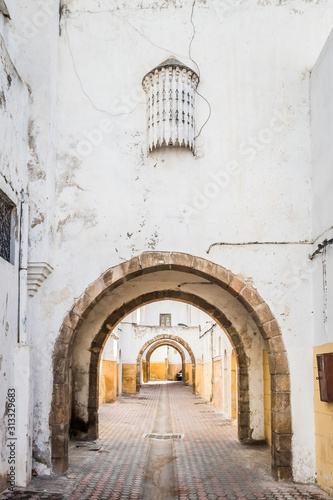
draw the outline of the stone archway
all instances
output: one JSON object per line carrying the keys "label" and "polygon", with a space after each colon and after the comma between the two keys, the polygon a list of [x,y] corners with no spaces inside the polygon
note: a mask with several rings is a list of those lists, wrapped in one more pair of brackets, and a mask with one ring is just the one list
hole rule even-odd
{"label": "stone archway", "polygon": [[[172,347],[177,350],[181,357],[182,363],[182,373],[185,374],[185,356],[184,352],[177,343],[176,343],[172,341],[165,341],[161,340],[163,341],[158,341],[150,347],[146,353],[146,377],[149,382],[149,374],[150,358],[154,351],[159,347],[165,346],[166,345]],[[185,383],[184,379],[183,378],[183,383]]]}
{"label": "stone archway", "polygon": [[[156,349],[158,346],[165,345],[171,345],[175,347],[181,355],[182,359],[183,368],[183,372],[185,375],[185,357],[183,352],[182,354],[176,343],[180,344],[188,353],[191,359],[192,367],[192,386],[193,394],[195,394],[195,382],[196,364],[195,357],[191,348],[188,343],[184,341],[181,337],[162,334],[164,335],[159,335],[150,340],[145,343],[139,352],[137,357],[136,388],[138,393],[140,389],[140,370],[141,360],[144,353],[148,347],[152,345],[153,348],[152,351]],[[155,347],[156,342],[160,344]]]}
{"label": "stone archway", "polygon": [[[69,410],[70,406],[69,369],[75,341],[80,342],[81,337],[90,342],[89,397],[88,404],[89,426],[94,432],[88,432],[88,437],[94,437],[98,428],[97,414],[98,402],[97,386],[99,357],[109,332],[107,325],[114,327],[130,312],[147,303],[167,299],[180,300],[199,307],[213,318],[225,331],[235,349],[238,367],[238,422],[239,439],[244,442],[251,441],[248,363],[244,341],[244,331],[237,328],[232,317],[232,310],[228,311],[228,315],[224,313],[223,301],[236,301],[243,312],[256,327],[264,340],[268,353],[272,385],[272,470],[278,480],[292,477],[291,435],[290,382],[288,361],[280,329],[269,307],[250,283],[243,278],[216,264],[205,259],[181,253],[165,252],[147,252],[108,270],[86,289],[83,295],[78,299],[64,319],[54,350],[53,361],[54,382],[50,418],[52,460],[54,472],[62,472],[68,468],[68,441],[70,417]],[[91,312],[100,311],[103,315],[105,310],[113,310],[102,324],[92,333],[88,328],[84,338],[80,330]],[[138,281],[141,287],[126,286]],[[120,292],[129,297],[125,304]],[[197,280],[181,280],[187,275]],[[203,288],[202,284],[212,285]],[[186,285],[187,291],[181,290]]]}

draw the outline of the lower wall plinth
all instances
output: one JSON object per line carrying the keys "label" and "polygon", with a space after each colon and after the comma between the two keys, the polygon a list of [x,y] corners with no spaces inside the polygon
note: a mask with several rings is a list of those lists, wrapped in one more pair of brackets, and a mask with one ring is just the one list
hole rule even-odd
{"label": "lower wall plinth", "polygon": [[122,367],[122,392],[125,393],[136,393],[136,364],[123,364]]}
{"label": "lower wall plinth", "polygon": [[315,427],[316,464],[317,481],[320,487],[327,491],[331,495],[333,495],[333,403],[327,403],[320,400],[319,383],[316,379],[317,375],[318,377],[316,354],[329,353],[333,352],[333,342],[319,346],[313,348],[313,366],[314,388],[314,405]]}
{"label": "lower wall plinth", "polygon": [[7,489],[8,485],[7,482],[7,478],[6,474],[1,474],[0,477],[0,493]]}
{"label": "lower wall plinth", "polygon": [[118,374],[118,365],[117,361],[102,360],[102,368],[101,372],[100,385],[99,402],[100,404],[107,403],[112,403],[116,401],[117,396]]}

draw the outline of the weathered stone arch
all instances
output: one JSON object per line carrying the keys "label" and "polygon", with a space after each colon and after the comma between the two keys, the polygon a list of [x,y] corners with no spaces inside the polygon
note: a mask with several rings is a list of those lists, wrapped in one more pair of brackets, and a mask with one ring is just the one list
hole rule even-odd
{"label": "weathered stone arch", "polygon": [[[174,342],[169,340],[168,341],[160,340],[162,341],[158,341],[150,347],[146,353],[146,375],[148,382],[149,380],[149,374],[150,358],[154,351],[159,347],[165,346],[166,345],[172,347],[177,350],[181,357],[182,363],[182,373],[185,374],[185,356],[184,352],[178,344]],[[185,381],[183,377],[183,382],[185,385]]]}
{"label": "weathered stone arch", "polygon": [[[202,258],[182,253],[168,252],[146,252],[141,255],[108,270],[89,286],[65,317],[55,344],[53,359],[54,382],[50,418],[52,461],[55,472],[66,470],[68,462],[69,404],[69,368],[73,344],[76,333],[87,317],[90,311],[99,304],[106,295],[112,296],[112,292],[128,282],[138,277],[170,270],[197,276],[229,294],[242,304],[257,326],[267,346],[271,376],[272,400],[272,465],[275,476],[279,479],[290,478],[292,474],[291,461],[291,435],[290,382],[288,361],[280,329],[269,307],[250,283],[221,266]],[[183,292],[178,284],[179,290],[158,290],[144,295],[140,294],[135,298],[113,311],[91,343],[91,361],[89,403],[89,412],[93,420],[96,415],[98,372],[99,355],[108,335],[106,324],[115,326],[131,311],[145,304],[159,300],[169,299],[185,301],[202,309],[219,323],[227,334],[236,352],[239,376],[238,383],[238,420],[240,440],[246,442],[251,438],[249,423],[248,364],[241,333],[236,330],[232,323],[221,310],[199,295]]]}
{"label": "weathered stone arch", "polygon": [[110,325],[114,327],[124,318],[139,307],[151,303],[167,299],[181,301],[195,306],[210,315],[224,330],[235,350],[237,359],[238,369],[238,437],[241,442],[246,443],[252,442],[252,430],[250,426],[250,417],[248,360],[243,343],[241,335],[224,314],[223,312],[215,308],[211,303],[196,295],[187,293],[180,290],[166,290],[162,291],[148,293],[140,296],[140,306],[135,299],[126,303],[109,315],[104,322],[102,327],[91,343],[90,350],[91,353],[89,375],[89,401],[88,405],[89,421],[87,432],[87,437],[91,439],[97,439],[99,434],[98,427],[99,391],[98,392],[99,369],[99,364],[100,356],[110,332]]}
{"label": "weathered stone arch", "polygon": [[[161,334],[146,342],[143,346],[139,352],[137,357],[136,378],[136,388],[138,392],[140,388],[140,370],[141,360],[144,353],[150,345],[153,352],[157,347],[164,345],[171,345],[175,347],[181,355],[183,364],[183,372],[185,376],[185,359],[184,355],[179,349],[176,342],[182,346],[188,353],[191,359],[192,367],[192,386],[193,394],[195,394],[195,382],[196,364],[195,357],[191,348],[188,343],[184,341],[181,337],[170,335],[165,334]],[[156,342],[160,344],[155,347],[154,345]]]}

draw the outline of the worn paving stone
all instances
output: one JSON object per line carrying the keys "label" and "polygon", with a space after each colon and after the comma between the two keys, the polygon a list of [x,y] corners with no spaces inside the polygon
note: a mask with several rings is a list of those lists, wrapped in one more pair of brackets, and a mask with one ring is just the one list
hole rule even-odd
{"label": "worn paving stone", "polygon": [[[198,396],[193,396],[190,387],[184,387],[179,381],[169,385],[169,401],[172,419],[172,432],[186,435],[183,439],[173,441],[175,471],[178,487],[178,499],[269,500],[293,500],[297,499],[322,500],[332,498],[315,485],[302,485],[291,483],[277,483],[271,478],[270,463],[270,448],[264,445],[256,446],[243,445],[238,442],[236,429],[232,420],[226,418],[216,409]],[[0,500],[98,500],[144,499],[142,490],[149,450],[149,439],[142,438],[143,433],[152,432],[161,388],[161,384],[148,384],[142,388],[140,394],[122,396],[116,403],[103,405],[100,409],[100,439],[95,444],[70,442],[70,468],[63,476],[47,476],[34,478],[27,488],[20,488],[13,492],[5,492],[0,496]]]}

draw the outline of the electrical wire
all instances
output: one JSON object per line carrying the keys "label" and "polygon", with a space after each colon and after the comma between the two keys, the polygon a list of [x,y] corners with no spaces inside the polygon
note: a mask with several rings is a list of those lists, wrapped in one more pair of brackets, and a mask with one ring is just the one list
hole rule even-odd
{"label": "electrical wire", "polygon": [[[79,83],[82,92],[96,111],[104,113],[112,117],[132,114],[138,106],[144,104],[143,102],[137,104],[131,111],[114,114],[106,110],[96,106],[89,94],[85,90],[81,79],[77,69],[75,60],[70,41],[70,38],[68,33],[67,20],[64,22],[69,51],[71,56],[74,71]],[[157,44],[141,32],[125,17],[112,11],[105,1],[106,0],[102,0],[109,13],[125,22],[140,36],[144,38],[155,47],[171,54],[170,50],[163,47]],[[195,5],[197,0],[193,0],[191,11],[190,21],[193,29],[192,35],[189,44],[188,53],[188,57],[196,67],[200,79],[200,68],[196,61],[192,57],[192,44],[196,35],[196,29],[193,21]],[[209,108],[208,117],[200,128],[198,133],[194,138],[194,140],[198,139],[201,135],[203,129],[210,119],[212,110],[210,103],[201,93],[196,90],[197,95],[205,101]],[[182,55],[172,52],[172,54],[178,57],[187,59],[187,56]],[[110,0],[109,1],[116,11],[118,7]]]}
{"label": "electrical wire", "polygon": [[[197,69],[199,78],[200,80],[200,67],[192,57],[192,44],[196,34],[196,30],[195,25],[193,21],[194,11],[196,3],[196,0],[193,0],[190,19],[193,29],[193,31],[191,39],[189,43],[189,47],[188,51],[189,55],[189,59],[193,62]],[[201,135],[203,129],[206,125],[210,119],[212,110],[211,106],[209,102],[197,89],[195,93],[207,103],[209,109],[208,113],[208,117],[200,128],[198,134],[195,136],[193,140],[194,140],[198,139]],[[194,156],[198,157],[196,154]]]}
{"label": "electrical wire", "polygon": [[144,102],[140,102],[135,105],[133,109],[127,112],[125,112],[113,114],[106,110],[98,107],[99,106],[96,106],[92,99],[89,95],[84,89],[82,81],[78,72],[76,66],[74,55],[71,47],[70,40],[67,27],[67,23],[66,19],[64,23],[65,27],[66,35],[67,37],[68,47],[71,57],[75,74],[79,82],[80,87],[82,92],[86,97],[89,101],[93,108],[99,112],[105,113],[106,114],[112,117],[116,117],[124,115],[128,115],[134,112],[136,108],[140,105],[146,104]]}
{"label": "electrical wire", "polygon": [[[117,14],[111,10],[109,6],[106,4],[105,0],[101,0],[110,13],[114,16],[121,19],[129,25],[135,31],[142,37],[144,38],[150,43],[157,48],[175,56],[182,59],[187,59],[187,56],[180,54],[175,53],[177,52],[172,51],[172,52],[168,49],[164,47],[159,45],[154,42],[144,34],[137,29],[128,19],[120,14]],[[109,0],[109,1],[113,7],[113,8],[117,10],[117,6],[111,1],[113,0]]]}

